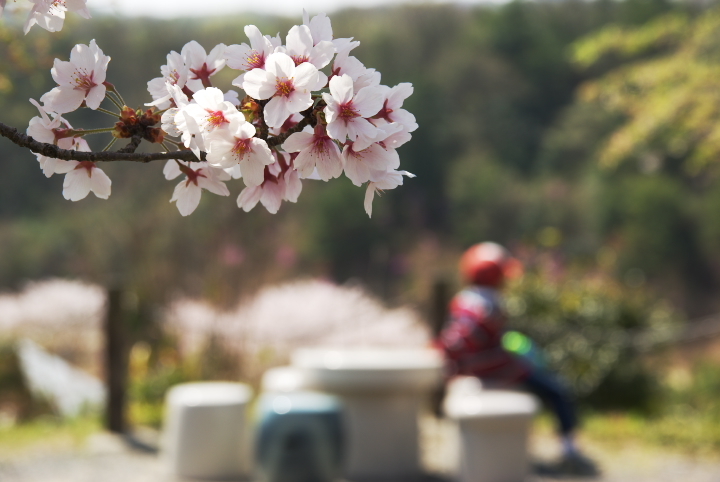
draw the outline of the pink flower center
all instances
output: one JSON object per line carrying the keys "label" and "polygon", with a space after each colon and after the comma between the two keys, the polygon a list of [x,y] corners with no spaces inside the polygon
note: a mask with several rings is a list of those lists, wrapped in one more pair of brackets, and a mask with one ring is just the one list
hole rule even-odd
{"label": "pink flower center", "polygon": [[213,128],[218,128],[221,124],[226,123],[230,123],[224,115],[222,111],[208,111],[208,115],[209,114],[207,118],[208,122],[208,127]]}
{"label": "pink flower center", "polygon": [[283,78],[278,78],[276,82],[276,95],[282,97],[288,97],[295,90],[293,83],[291,79]]}
{"label": "pink flower center", "polygon": [[176,70],[174,70],[170,72],[168,76],[170,79],[172,84],[175,85],[179,82],[180,76],[179,72]]}
{"label": "pink flower center", "polygon": [[325,137],[321,138],[315,138],[313,150],[320,154],[325,154],[330,151],[328,144],[329,138]]}
{"label": "pink flower center", "polygon": [[302,56],[291,56],[296,66],[306,62],[309,62],[309,57],[306,55]]}
{"label": "pink flower center", "polygon": [[388,123],[392,123],[393,121],[390,117],[390,116],[394,111],[394,110],[388,107],[388,102],[387,99],[384,103],[383,107],[373,118],[383,119],[387,121]]}
{"label": "pink flower center", "polygon": [[66,0],[56,0],[51,3],[48,7],[48,13],[51,15],[56,16],[65,11],[66,9]]}
{"label": "pink flower center", "polygon": [[205,88],[213,86],[209,79],[216,71],[216,69],[209,69],[206,63],[204,63],[200,69],[189,69],[194,75],[193,80],[200,80]]}
{"label": "pink flower center", "polygon": [[246,57],[246,65],[249,67],[245,70],[251,70],[255,68],[263,68],[265,64],[265,57],[263,53],[253,50],[251,54]]}
{"label": "pink flower center", "polygon": [[202,168],[197,170],[197,171],[190,168],[186,169],[181,169],[183,173],[187,175],[186,186],[188,186],[192,182],[193,184],[198,185],[198,177],[207,177],[202,172]]}
{"label": "pink flower center", "polygon": [[236,143],[232,149],[232,152],[239,158],[243,158],[245,154],[252,151],[251,143],[251,139],[237,139]]}
{"label": "pink flower center", "polygon": [[360,117],[360,115],[354,108],[351,101],[346,104],[341,104],[340,107],[339,117],[343,119],[348,120],[353,118]]}
{"label": "pink flower center", "polygon": [[88,93],[93,87],[97,86],[93,79],[94,73],[92,70],[89,74],[85,69],[78,69],[74,72],[72,81],[75,85],[74,90],[79,90]]}
{"label": "pink flower center", "polygon": [[92,177],[92,169],[96,167],[95,162],[91,161],[81,161],[75,166],[74,170],[85,169],[87,170],[88,177]]}

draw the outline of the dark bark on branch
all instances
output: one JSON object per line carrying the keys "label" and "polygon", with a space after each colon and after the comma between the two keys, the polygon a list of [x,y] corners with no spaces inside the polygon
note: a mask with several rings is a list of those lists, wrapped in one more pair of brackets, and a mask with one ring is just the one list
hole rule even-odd
{"label": "dark bark on branch", "polygon": [[[142,140],[142,136],[138,135],[133,136],[129,144],[116,152],[86,152],[62,149],[56,145],[40,142],[10,126],[0,123],[0,135],[7,138],[18,146],[26,148],[35,153],[49,157],[63,160],[90,161],[96,162],[105,161],[120,161],[141,162],[145,163],[157,160],[163,160],[176,159],[188,162],[198,162],[207,160],[205,152],[201,152],[201,159],[197,158],[192,151],[186,149],[171,152],[155,153],[135,153]],[[316,112],[320,106],[314,108],[310,108],[301,113],[304,117],[299,123],[278,136],[267,138],[267,130],[261,110],[261,120],[259,128],[258,137],[265,140],[270,148],[280,146],[291,134],[302,131],[306,126],[315,126],[317,122]]]}
{"label": "dark bark on branch", "polygon": [[[159,153],[134,153],[135,147],[129,152],[85,152],[62,149],[53,144],[42,143],[20,132],[14,128],[0,122],[0,135],[7,138],[18,146],[27,148],[33,152],[47,157],[65,160],[88,161],[120,161],[141,162],[145,163],[157,160],[177,159],[188,162],[200,162],[192,151],[187,150]],[[205,161],[205,152],[201,153],[202,161]],[[134,139],[127,148],[122,149],[127,149],[134,143]]]}
{"label": "dark bark on branch", "polygon": [[130,143],[125,147],[116,151],[119,153],[134,153],[135,151],[139,146],[142,140],[142,136],[140,135],[134,135],[132,138]]}
{"label": "dark bark on branch", "polygon": [[316,122],[316,118],[313,116],[309,117],[306,117],[296,125],[289,129],[285,132],[275,137],[270,138],[266,141],[269,147],[274,147],[282,144],[290,135],[294,133],[299,132],[307,126],[310,125],[314,126]]}

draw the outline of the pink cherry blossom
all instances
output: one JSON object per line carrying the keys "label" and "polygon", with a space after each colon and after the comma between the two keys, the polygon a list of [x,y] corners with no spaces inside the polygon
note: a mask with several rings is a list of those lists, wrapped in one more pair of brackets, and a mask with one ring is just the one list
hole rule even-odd
{"label": "pink cherry blossom", "polygon": [[286,46],[285,51],[293,60],[296,66],[305,62],[309,62],[319,69],[323,68],[330,63],[335,53],[335,47],[331,41],[325,40],[314,44],[312,35],[309,28],[304,25],[299,26],[293,26],[290,30],[286,38]]}
{"label": "pink cherry blossom", "polygon": [[278,161],[268,166],[266,170],[264,182],[260,186],[247,187],[238,195],[237,203],[240,208],[247,212],[251,210],[259,202],[272,214],[277,213],[283,200],[291,202],[296,202],[302,190],[302,183],[298,172],[290,167],[284,157],[281,153],[278,157]]}
{"label": "pink cherry blossom", "polygon": [[74,111],[85,101],[86,105],[92,109],[97,109],[104,98],[106,91],[105,82],[107,66],[110,60],[101,50],[93,39],[89,45],[79,44],[72,49],[69,62],[55,59],[54,66],[51,70],[52,77],[59,85],[40,98],[47,110],[61,114]]}
{"label": "pink cherry blossom", "polygon": [[160,67],[162,76],[148,81],[148,90],[154,100],[150,105],[155,105],[162,110],[167,109],[170,105],[171,94],[168,89],[167,84],[176,85],[181,88],[186,84],[189,71],[183,59],[182,55],[172,50],[167,56],[167,64]]}
{"label": "pink cherry blossom", "polygon": [[317,168],[317,173],[320,179],[326,181],[340,176],[343,170],[343,163],[340,150],[337,144],[329,137],[325,128],[322,124],[318,123],[312,132],[297,132],[288,137],[283,144],[283,149],[287,152],[299,152],[294,161],[294,165],[301,177],[308,178]]}
{"label": "pink cherry blossom", "polygon": [[190,41],[182,49],[181,54],[188,72],[187,81],[186,85],[192,92],[211,86],[210,77],[218,73],[224,66],[226,61],[225,56],[225,52],[227,47],[223,44],[219,44],[213,48],[208,55],[204,49],[197,41]]}
{"label": "pink cherry blossom", "polygon": [[324,41],[333,41],[333,33],[330,20],[325,13],[321,13],[310,19],[308,12],[303,8],[303,25],[308,27],[312,37],[313,45],[316,45]]}
{"label": "pink cherry blossom", "polygon": [[[72,127],[63,117],[53,113],[49,113],[36,101],[30,98],[30,102],[39,110],[40,117],[33,117],[30,121],[27,134],[31,136],[36,140],[44,143],[55,144],[64,149],[72,149],[82,151],[90,151],[89,147],[84,139],[71,137],[65,137],[63,134]],[[57,166],[62,166],[68,162],[64,161],[55,158],[51,158],[35,152],[38,161],[43,172],[48,178],[57,173],[64,173],[70,170]],[[49,118],[49,114],[54,115],[53,119]]]}
{"label": "pink cherry blossom", "polygon": [[333,77],[329,82],[330,94],[322,94],[327,105],[325,109],[325,116],[328,123],[327,128],[328,134],[333,138],[343,142],[348,138],[353,142],[359,137],[372,138],[376,135],[377,128],[366,119],[378,113],[383,103],[382,89],[378,86],[364,88],[353,95],[353,82],[351,76],[345,75]]}
{"label": "pink cherry blossom", "polygon": [[392,152],[385,149],[377,143],[373,143],[368,147],[359,151],[354,151],[352,142],[347,144],[342,153],[344,164],[345,175],[357,186],[361,185],[365,182],[372,180],[372,171],[384,171],[390,168],[397,168],[396,162],[397,158]]}
{"label": "pink cherry blossom", "polygon": [[275,159],[265,141],[254,137],[256,130],[254,126],[246,121],[234,118],[227,129],[216,130],[208,136],[207,141],[209,148],[207,155],[208,164],[226,169],[239,165],[242,178],[247,186],[258,186],[264,181],[264,166],[274,163]]}
{"label": "pink cherry blossom", "polygon": [[[58,173],[66,172],[63,184],[63,197],[68,200],[75,201],[83,199],[92,191],[98,198],[107,199],[111,193],[111,180],[101,169],[97,167],[95,162],[89,161],[61,161],[59,159],[54,171]],[[85,142],[80,150],[87,151],[91,151]]]}
{"label": "pink cherry blossom", "polygon": [[165,166],[163,173],[168,180],[174,179],[183,173],[187,177],[175,187],[170,203],[174,201],[181,215],[186,216],[192,213],[198,206],[201,198],[202,188],[218,195],[229,196],[229,191],[223,181],[229,180],[231,176],[221,169],[212,167],[205,163],[192,163],[191,166],[184,162],[174,160],[170,160]]}
{"label": "pink cherry blossom", "polygon": [[266,61],[266,69],[255,69],[246,73],[242,86],[246,93],[252,97],[260,100],[271,99],[264,107],[265,121],[269,127],[280,127],[291,114],[305,110],[313,104],[311,93],[322,88],[327,81],[327,77],[313,65],[307,62],[296,66],[293,60],[285,53],[277,52],[270,55]]}
{"label": "pink cherry blossom", "polygon": [[384,95],[385,99],[382,108],[373,118],[372,122],[378,126],[381,122],[391,123],[396,122],[404,126],[407,132],[412,132],[418,128],[414,115],[402,108],[403,101],[413,93],[413,87],[411,83],[402,83],[392,88],[388,88],[384,86]]}
{"label": "pink cherry blossom", "polygon": [[367,187],[364,202],[365,210],[370,218],[372,214],[372,203],[375,193],[384,190],[397,188],[396,187],[403,184],[403,176],[405,176],[413,178],[415,175],[406,171],[402,171],[388,170],[389,171],[377,172],[373,172],[372,176],[375,180],[369,183]]}
{"label": "pink cherry blossom", "polygon": [[[268,36],[263,36],[259,29],[254,25],[247,25],[244,29],[246,35],[250,41],[250,45],[243,43],[239,45],[231,45],[226,48],[225,55],[228,67],[235,70],[249,71],[257,68],[264,69],[266,59],[282,43]],[[239,88],[243,83],[244,73],[231,82]]]}
{"label": "pink cherry blossom", "polygon": [[192,134],[196,135],[212,131],[219,128],[227,127],[232,119],[236,118],[244,120],[244,117],[231,102],[225,101],[223,92],[219,89],[212,87],[198,91],[193,94],[193,102],[188,104],[183,108],[183,112],[186,117],[191,116],[196,123],[188,125],[193,125],[197,126],[197,130],[190,129]]}
{"label": "pink cherry blossom", "polygon": [[[90,13],[86,6],[86,0],[32,0],[34,4],[30,12],[24,27],[24,32],[26,35],[33,26],[37,25],[46,30],[52,32],[60,31],[63,26],[66,11],[75,11],[81,16],[87,19],[91,18]],[[0,15],[2,12],[2,8],[5,4],[4,0],[0,4]]]}
{"label": "pink cherry blossom", "polygon": [[66,120],[59,115],[55,114],[53,119],[50,118],[48,111],[41,106],[35,99],[28,99],[38,110],[40,114],[40,117],[36,116],[31,119],[26,133],[34,138],[34,139],[44,143],[55,143],[56,139],[56,135],[55,131],[64,124],[66,128],[70,127]]}
{"label": "pink cherry blossom", "polygon": [[[379,85],[381,78],[381,74],[374,69],[366,68],[355,56],[349,56],[349,51],[359,44],[359,42],[349,42],[341,44],[332,66],[332,77],[344,75],[349,75],[353,81],[353,90],[357,92],[364,87],[375,86]],[[342,41],[351,39],[337,39],[336,44]]]}

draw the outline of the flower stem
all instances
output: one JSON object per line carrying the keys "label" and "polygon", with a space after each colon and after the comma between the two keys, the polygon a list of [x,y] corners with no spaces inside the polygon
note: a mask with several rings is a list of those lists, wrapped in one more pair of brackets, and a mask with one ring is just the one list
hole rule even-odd
{"label": "flower stem", "polygon": [[89,134],[95,134],[111,132],[116,128],[113,127],[107,127],[109,128],[87,129],[83,129],[71,130],[72,136],[73,137],[83,136]]}
{"label": "flower stem", "polygon": [[108,144],[103,150],[102,152],[105,152],[109,150],[115,143],[118,139],[119,138],[113,137],[111,141]]}
{"label": "flower stem", "polygon": [[110,91],[115,94],[121,103],[123,105],[127,105],[125,102],[123,98],[117,89]]}
{"label": "flower stem", "polygon": [[106,98],[112,102],[116,107],[122,111],[123,109],[123,105],[121,104],[111,96],[110,95],[106,95]]}
{"label": "flower stem", "polygon": [[94,110],[113,116],[114,117],[120,117],[120,114],[112,112],[113,111],[107,110],[99,107]]}

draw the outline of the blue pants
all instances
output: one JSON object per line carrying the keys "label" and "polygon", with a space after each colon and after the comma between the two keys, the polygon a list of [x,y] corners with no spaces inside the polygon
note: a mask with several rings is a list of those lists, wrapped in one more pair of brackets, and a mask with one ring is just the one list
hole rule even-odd
{"label": "blue pants", "polygon": [[524,387],[529,391],[538,396],[554,413],[557,419],[559,432],[563,435],[567,435],[573,431],[577,424],[574,404],[568,391],[553,375],[542,370],[532,370],[530,375],[523,383]]}

